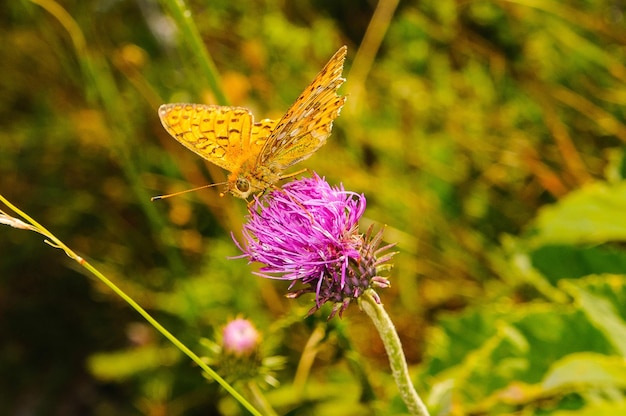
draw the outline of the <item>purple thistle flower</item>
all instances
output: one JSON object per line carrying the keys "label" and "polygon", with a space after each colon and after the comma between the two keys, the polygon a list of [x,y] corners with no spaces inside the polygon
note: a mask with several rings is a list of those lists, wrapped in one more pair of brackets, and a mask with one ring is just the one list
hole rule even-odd
{"label": "purple thistle flower", "polygon": [[[315,173],[313,177],[293,181],[260,197],[255,197],[243,228],[244,244],[236,243],[251,263],[255,261],[265,264],[256,274],[263,277],[291,281],[289,297],[295,298],[305,293],[316,293],[316,304],[308,313],[316,312],[325,302],[335,303],[330,319],[339,311],[340,316],[352,300],[356,299],[367,289],[373,287],[389,287],[389,280],[377,274],[391,266],[385,264],[396,253],[388,253],[379,258],[383,251],[391,248],[393,244],[377,249],[382,240],[382,230],[373,237],[371,226],[365,236],[358,233],[358,222],[365,209],[366,201],[365,196],[344,190],[343,186],[332,187]],[[296,283],[303,287],[295,290]]]}

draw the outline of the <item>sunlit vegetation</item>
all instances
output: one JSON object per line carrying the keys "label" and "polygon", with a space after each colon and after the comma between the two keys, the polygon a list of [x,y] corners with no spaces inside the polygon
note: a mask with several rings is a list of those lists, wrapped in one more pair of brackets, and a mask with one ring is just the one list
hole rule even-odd
{"label": "sunlit vegetation", "polygon": [[[386,241],[397,243],[390,288],[379,293],[399,331],[417,388],[434,415],[613,415],[626,413],[626,196],[624,150],[626,139],[626,5],[619,1],[379,1],[354,1],[188,1],[181,16],[174,6],[182,1],[85,1],[21,0],[0,4],[0,193],[34,217],[111,278],[196,353],[206,357],[225,323],[239,316],[250,319],[262,335],[264,355],[283,358],[285,364],[272,373],[280,383],[263,391],[277,415],[392,415],[407,412],[392,381],[383,347],[367,318],[353,305],[339,318],[326,322],[330,308],[305,319],[314,297],[286,300],[287,283],[255,277],[232,240],[240,235],[247,203],[229,195],[220,198],[220,186],[153,203],[150,197],[225,180],[225,173],[181,146],[161,127],[156,110],[164,102],[189,102],[249,107],[258,119],[280,117],[341,44],[349,47],[341,92],[349,97],[326,145],[301,165],[368,198],[363,226],[386,227]],[[48,415],[117,414],[178,415],[245,414],[235,401],[108,289],[36,234],[3,226],[0,239],[0,414]]]}

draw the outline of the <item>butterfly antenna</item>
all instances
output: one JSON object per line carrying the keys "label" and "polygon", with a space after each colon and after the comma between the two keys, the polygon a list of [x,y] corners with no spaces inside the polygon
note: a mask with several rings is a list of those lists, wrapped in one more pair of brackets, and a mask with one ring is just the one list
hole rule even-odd
{"label": "butterfly antenna", "polygon": [[162,195],[151,197],[151,201],[161,200],[175,196],[207,188],[226,184],[226,182],[220,182],[222,183],[217,183],[205,185],[198,187],[181,191],[169,194]]}

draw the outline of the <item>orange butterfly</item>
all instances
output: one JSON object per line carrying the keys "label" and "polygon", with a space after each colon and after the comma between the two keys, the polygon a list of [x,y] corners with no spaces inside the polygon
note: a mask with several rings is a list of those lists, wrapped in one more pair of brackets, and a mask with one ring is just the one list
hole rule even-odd
{"label": "orange butterfly", "polygon": [[177,103],[162,105],[158,111],[161,121],[167,132],[186,147],[200,156],[230,172],[226,185],[226,191],[245,200],[250,194],[264,191],[281,179],[284,170],[309,157],[323,145],[331,133],[333,121],[338,117],[347,97],[337,95],[337,90],[345,80],[341,77],[347,49],[344,45],[335,54],[279,121],[266,119],[256,122],[250,110],[240,107]]}

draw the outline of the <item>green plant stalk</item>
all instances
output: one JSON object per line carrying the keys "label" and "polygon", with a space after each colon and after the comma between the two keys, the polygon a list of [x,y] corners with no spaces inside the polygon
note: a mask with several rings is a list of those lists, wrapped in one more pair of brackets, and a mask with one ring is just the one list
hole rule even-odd
{"label": "green plant stalk", "polygon": [[252,414],[256,416],[263,416],[254,407],[229,384],[204,362],[193,352],[157,321],[151,315],[129,296],[88,262],[74,252],[44,227],[0,195],[0,201],[24,219],[28,223],[34,227],[32,230],[41,234],[47,238],[46,242],[52,246],[63,250],[69,257],[77,262],[95,276],[134,309],[150,324],[181,351],[193,361],[212,378],[216,381],[243,406]]}
{"label": "green plant stalk", "polygon": [[224,105],[228,105],[228,101],[220,86],[218,72],[215,65],[207,51],[201,37],[198,29],[192,17],[191,11],[186,5],[184,0],[162,0],[163,3],[170,11],[179,28],[182,32],[185,39],[189,44],[192,54],[198,59],[202,72],[215,96],[219,104]]}
{"label": "green plant stalk", "polygon": [[393,377],[399,389],[402,398],[408,408],[411,415],[424,416],[429,416],[427,408],[415,390],[408,371],[408,367],[399,337],[389,316],[386,312],[382,304],[377,303],[375,299],[372,295],[373,290],[369,288],[359,299],[359,305],[364,312],[371,318],[383,342],[389,359]]}
{"label": "green plant stalk", "polygon": [[255,381],[251,381],[247,384],[247,388],[257,404],[257,406],[263,410],[265,416],[278,416],[277,414],[268,402],[258,385]]}

